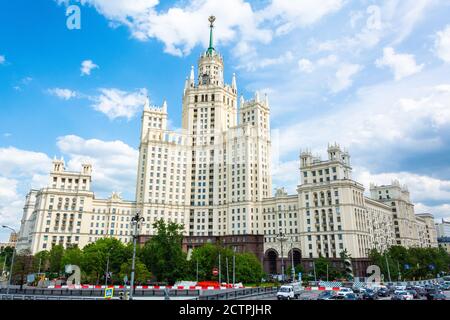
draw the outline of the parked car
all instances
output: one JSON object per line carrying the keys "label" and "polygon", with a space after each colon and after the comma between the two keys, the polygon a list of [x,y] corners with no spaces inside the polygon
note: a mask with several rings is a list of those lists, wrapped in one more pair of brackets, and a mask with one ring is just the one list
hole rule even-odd
{"label": "parked car", "polygon": [[362,295],[362,299],[365,300],[376,300],[378,296],[377,296],[376,292],[372,289],[367,289]]}
{"label": "parked car", "polygon": [[318,300],[329,300],[329,298],[334,296],[337,294],[333,291],[324,291],[320,293],[317,299]]}
{"label": "parked car", "polygon": [[353,293],[350,293],[344,296],[344,300],[360,300],[360,299],[357,294]]}
{"label": "parked car", "polygon": [[428,289],[426,295],[427,300],[434,300],[435,296],[441,295],[444,293],[440,290],[435,288],[431,289]]}
{"label": "parked car", "polygon": [[447,300],[447,297],[442,293],[438,293],[433,295],[432,294],[432,299],[430,300]]}
{"label": "parked car", "polygon": [[413,297],[413,299],[420,299],[420,296],[416,290],[411,289],[406,291],[411,294]]}
{"label": "parked car", "polygon": [[413,296],[409,293],[406,291],[398,290],[397,289],[391,299],[394,300],[413,300]]}
{"label": "parked car", "polygon": [[386,288],[380,288],[377,292],[378,296],[381,297],[389,297],[390,295],[390,293],[388,289]]}
{"label": "parked car", "polygon": [[354,293],[352,289],[350,288],[342,287],[337,293],[337,295],[342,296],[344,296],[351,293]]}
{"label": "parked car", "polygon": [[414,289],[418,294],[418,295],[422,297],[426,295],[427,292],[424,287],[419,286],[415,286]]}

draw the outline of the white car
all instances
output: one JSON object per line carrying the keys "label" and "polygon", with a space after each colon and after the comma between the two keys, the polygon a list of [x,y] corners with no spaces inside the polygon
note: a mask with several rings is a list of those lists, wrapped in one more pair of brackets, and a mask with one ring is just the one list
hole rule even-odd
{"label": "white car", "polygon": [[397,290],[394,294],[398,296],[402,297],[402,300],[413,300],[414,298],[412,294],[406,291]]}
{"label": "white car", "polygon": [[337,295],[342,296],[346,296],[347,294],[351,294],[355,292],[350,288],[348,288],[342,287],[337,293]]}

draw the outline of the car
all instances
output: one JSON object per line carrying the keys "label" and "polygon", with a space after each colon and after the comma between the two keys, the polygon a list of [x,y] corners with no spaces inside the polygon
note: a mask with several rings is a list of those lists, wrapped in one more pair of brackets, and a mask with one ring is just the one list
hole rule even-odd
{"label": "car", "polygon": [[386,288],[380,288],[377,292],[378,296],[381,297],[389,297],[390,295],[390,293],[388,289]]}
{"label": "car", "polygon": [[409,290],[405,290],[413,296],[413,299],[420,299],[420,296],[416,290],[411,289]]}
{"label": "car", "polygon": [[419,286],[415,286],[414,289],[418,294],[418,295],[422,297],[426,295],[427,292],[424,287]]}
{"label": "car", "polygon": [[446,294],[445,296],[443,293],[438,293],[433,295],[431,300],[447,300]]}
{"label": "car", "polygon": [[391,299],[394,300],[413,300],[413,296],[408,292],[403,290],[396,290],[394,294]]}
{"label": "car", "polygon": [[362,295],[362,299],[365,300],[376,300],[378,296],[377,296],[376,292],[372,289],[367,289]]}
{"label": "car", "polygon": [[324,299],[327,300],[346,300],[346,296],[340,295],[336,295],[332,296],[328,297],[330,298]]}
{"label": "car", "polygon": [[440,290],[435,288],[431,289],[428,289],[426,295],[425,295],[427,300],[434,300],[435,296],[438,296],[443,294],[444,293]]}
{"label": "car", "polygon": [[360,300],[360,298],[354,293],[350,293],[348,294],[342,297],[344,297],[344,300]]}
{"label": "car", "polygon": [[344,296],[351,293],[354,293],[352,289],[351,288],[343,287],[337,292],[337,295],[342,296]]}
{"label": "car", "polygon": [[329,298],[334,296],[337,294],[333,291],[324,291],[320,293],[317,299],[318,300],[329,300]]}

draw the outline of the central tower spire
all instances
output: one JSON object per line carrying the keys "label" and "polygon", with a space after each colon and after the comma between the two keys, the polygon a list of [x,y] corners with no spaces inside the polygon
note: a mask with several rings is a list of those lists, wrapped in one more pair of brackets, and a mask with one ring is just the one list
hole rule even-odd
{"label": "central tower spire", "polygon": [[210,23],[210,36],[209,47],[207,51],[208,54],[212,54],[215,50],[213,44],[213,33],[214,23],[216,19],[216,17],[214,16],[210,16],[208,20]]}

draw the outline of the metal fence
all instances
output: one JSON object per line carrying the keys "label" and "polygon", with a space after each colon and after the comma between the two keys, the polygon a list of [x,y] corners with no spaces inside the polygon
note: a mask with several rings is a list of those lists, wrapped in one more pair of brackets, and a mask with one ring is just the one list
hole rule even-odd
{"label": "metal fence", "polygon": [[[9,293],[12,295],[22,296],[55,297],[60,297],[64,299],[69,299],[72,297],[99,298],[103,298],[105,293],[105,289],[85,289],[81,290],[77,289],[31,289],[27,288],[21,290],[17,288],[11,288]],[[155,289],[141,290],[137,289],[133,292],[135,297],[162,297],[166,295],[166,291],[162,289]],[[193,297],[201,295],[201,290],[178,290],[172,289],[167,291],[170,296],[177,297]],[[6,289],[0,289],[0,295],[6,295]],[[116,295],[120,292],[125,292],[125,289],[116,289],[115,291]]]}
{"label": "metal fence", "polygon": [[240,289],[211,294],[206,294],[199,296],[199,300],[236,300],[267,295],[273,295],[277,293],[279,287],[269,287],[265,288],[252,288]]}

